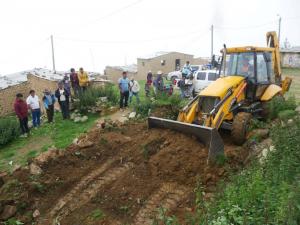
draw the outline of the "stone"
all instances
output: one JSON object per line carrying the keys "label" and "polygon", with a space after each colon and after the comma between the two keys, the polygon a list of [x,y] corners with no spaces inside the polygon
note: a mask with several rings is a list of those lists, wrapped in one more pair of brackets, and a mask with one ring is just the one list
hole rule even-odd
{"label": "stone", "polygon": [[296,107],[295,111],[299,113],[297,114],[300,114],[300,106],[299,106],[297,107]]}
{"label": "stone", "polygon": [[290,124],[292,124],[294,122],[293,119],[288,119],[287,123]]}
{"label": "stone", "polygon": [[81,117],[81,122],[86,122],[88,120],[88,116],[85,116]]}
{"label": "stone", "polygon": [[80,149],[85,148],[86,148],[90,147],[94,145],[94,143],[88,140],[84,141],[80,141],[78,144],[79,148],[82,148]]}
{"label": "stone", "polygon": [[13,167],[12,172],[13,173],[20,170],[21,169],[21,165],[17,164]]}
{"label": "stone", "polygon": [[75,119],[76,115],[77,114],[73,113],[70,115],[70,119],[73,120]]}
{"label": "stone", "polygon": [[75,138],[72,143],[75,144],[79,143],[78,142],[78,138]]}
{"label": "stone", "polygon": [[212,180],[213,177],[212,174],[208,173],[205,178],[205,183],[206,183]]}
{"label": "stone", "polygon": [[101,102],[107,102],[108,100],[108,98],[106,97],[101,97],[99,98]]}
{"label": "stone", "polygon": [[38,209],[37,209],[33,212],[33,216],[32,214],[33,218],[36,218],[40,216],[40,213]]}
{"label": "stone", "polygon": [[218,172],[219,177],[220,176],[224,175],[225,171],[224,167],[223,169],[222,167]]}
{"label": "stone", "polygon": [[40,175],[42,173],[42,169],[37,165],[35,163],[31,163],[29,168],[30,170],[30,174],[33,175]]}
{"label": "stone", "polygon": [[2,213],[1,216],[0,216],[2,220],[6,220],[12,217],[16,214],[17,210],[18,209],[14,206],[10,205],[6,205],[6,207],[5,205]]}
{"label": "stone", "polygon": [[75,124],[76,123],[81,122],[81,117],[76,116],[74,119]]}
{"label": "stone", "polygon": [[56,147],[52,146],[53,147],[48,148],[48,151],[42,153],[34,159],[34,162],[38,165],[42,165],[49,161],[50,160],[55,158],[59,155],[59,151]]}
{"label": "stone", "polygon": [[253,132],[255,136],[257,136],[263,139],[267,138],[269,134],[269,129],[255,129]]}
{"label": "stone", "polygon": [[136,112],[131,112],[128,117],[130,118],[128,119],[132,119],[136,117]]}

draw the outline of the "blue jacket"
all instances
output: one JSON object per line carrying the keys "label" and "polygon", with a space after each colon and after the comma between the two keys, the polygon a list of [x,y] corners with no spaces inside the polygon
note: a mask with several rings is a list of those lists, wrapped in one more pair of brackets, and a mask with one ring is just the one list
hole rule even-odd
{"label": "blue jacket", "polygon": [[50,104],[50,103],[47,97],[45,96],[47,95],[44,95],[43,100],[44,105],[47,110],[49,105],[55,105],[54,104],[56,100],[55,96],[52,94],[50,94],[52,100],[52,104]]}

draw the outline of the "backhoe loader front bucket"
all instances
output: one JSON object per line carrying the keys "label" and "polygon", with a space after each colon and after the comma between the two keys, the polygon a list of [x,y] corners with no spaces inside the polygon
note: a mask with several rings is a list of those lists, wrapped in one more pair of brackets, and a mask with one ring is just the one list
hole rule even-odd
{"label": "backhoe loader front bucket", "polygon": [[148,120],[148,127],[151,128],[162,128],[174,130],[182,133],[187,134],[193,135],[196,137],[203,143],[207,146],[209,150],[208,155],[208,161],[215,161],[216,157],[219,155],[223,155],[224,153],[224,145],[223,141],[218,132],[215,128],[212,128],[198,125],[180,122],[178,121],[171,120],[155,117],[149,117]]}

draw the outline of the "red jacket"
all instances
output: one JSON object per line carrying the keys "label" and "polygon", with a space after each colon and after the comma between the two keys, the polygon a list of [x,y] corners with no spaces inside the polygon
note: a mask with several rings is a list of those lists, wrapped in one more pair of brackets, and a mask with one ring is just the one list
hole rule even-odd
{"label": "red jacket", "polygon": [[23,119],[27,117],[28,112],[28,108],[26,102],[24,100],[16,99],[15,103],[14,104],[14,109],[18,118]]}

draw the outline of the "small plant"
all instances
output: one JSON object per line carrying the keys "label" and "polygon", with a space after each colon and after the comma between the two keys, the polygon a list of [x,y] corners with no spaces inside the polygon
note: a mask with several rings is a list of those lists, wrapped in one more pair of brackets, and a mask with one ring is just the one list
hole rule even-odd
{"label": "small plant", "polygon": [[226,164],[225,163],[227,162],[227,157],[223,154],[218,154],[216,157],[216,163],[218,166],[222,166]]}
{"label": "small plant", "polygon": [[45,193],[46,189],[46,187],[42,184],[40,182],[34,181],[36,182],[32,182],[32,185],[34,189],[40,193]]}
{"label": "small plant", "polygon": [[99,142],[99,144],[106,145],[108,142],[108,140],[102,137],[101,138]]}
{"label": "small plant", "polygon": [[278,117],[278,115],[280,111],[289,110],[293,110],[295,109],[297,105],[296,106],[296,101],[294,97],[290,97],[286,100],[281,96],[276,96],[268,103],[267,108],[269,112],[269,116],[271,119],[274,118]]}
{"label": "small plant", "polygon": [[27,154],[28,159],[29,158],[33,158],[37,156],[37,154],[38,154],[36,150],[31,150],[33,151],[29,151]]}
{"label": "small plant", "polygon": [[286,121],[289,119],[293,118],[296,114],[297,113],[293,110],[283,110],[285,111],[280,111],[278,114],[278,116],[281,120]]}
{"label": "small plant", "polygon": [[0,146],[3,145],[4,145],[18,137],[20,134],[20,129],[18,121],[14,118],[9,118],[9,117],[7,118],[0,118]]}
{"label": "small plant", "polygon": [[92,212],[90,215],[90,218],[93,220],[100,220],[104,218],[105,216],[105,215],[101,209],[96,209],[93,211]]}
{"label": "small plant", "polygon": [[155,218],[154,219],[152,225],[157,225],[161,224],[166,225],[179,225],[177,218],[174,216],[167,216],[167,209],[166,209],[161,206],[160,206],[157,211],[158,211],[158,216]]}
{"label": "small plant", "polygon": [[121,206],[120,209],[123,213],[128,213],[129,211],[129,206],[125,205],[123,206]]}
{"label": "small plant", "polygon": [[20,221],[15,218],[11,218],[9,219],[2,224],[6,225],[23,225],[24,223]]}

